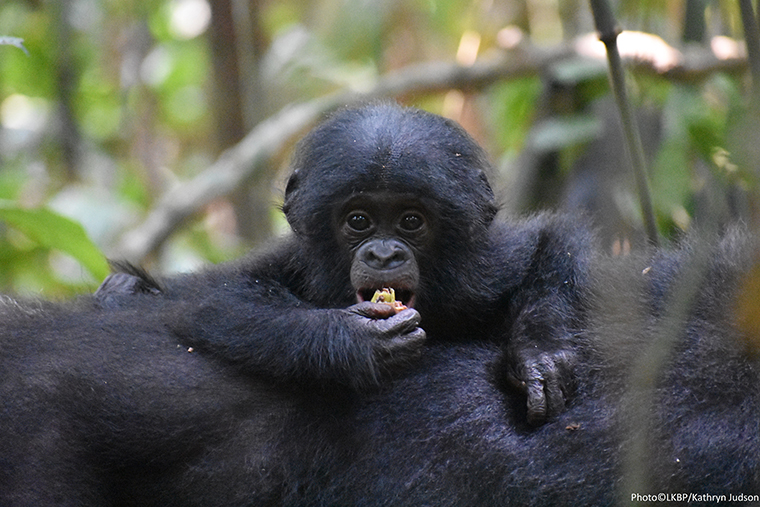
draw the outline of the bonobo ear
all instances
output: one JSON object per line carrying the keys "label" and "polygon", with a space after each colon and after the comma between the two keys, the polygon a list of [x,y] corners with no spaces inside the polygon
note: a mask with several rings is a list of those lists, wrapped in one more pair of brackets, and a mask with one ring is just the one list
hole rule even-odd
{"label": "bonobo ear", "polygon": [[298,193],[298,189],[300,181],[299,169],[295,169],[290,176],[286,185],[284,200],[281,208],[292,228],[296,231],[290,216],[290,211]]}
{"label": "bonobo ear", "polygon": [[498,207],[496,201],[494,193],[489,181],[488,176],[485,171],[481,170],[479,176],[485,190],[486,200],[486,208],[483,213],[485,218],[486,223],[490,223],[495,217],[498,211]]}
{"label": "bonobo ear", "polygon": [[299,169],[295,169],[290,176],[287,182],[285,192],[285,196],[283,208],[289,207],[290,202],[292,202],[293,194],[298,188],[300,172]]}
{"label": "bonobo ear", "polygon": [[483,170],[479,170],[478,177],[480,181],[481,190],[480,195],[483,199],[478,199],[474,204],[477,210],[477,216],[470,220],[469,233],[473,237],[489,227],[497,215],[498,207],[492,188],[490,185],[487,173]]}

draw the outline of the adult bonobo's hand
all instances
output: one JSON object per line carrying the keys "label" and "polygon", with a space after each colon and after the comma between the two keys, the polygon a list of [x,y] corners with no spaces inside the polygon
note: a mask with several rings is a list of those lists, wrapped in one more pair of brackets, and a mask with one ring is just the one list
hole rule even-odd
{"label": "adult bonobo's hand", "polygon": [[385,304],[375,303],[365,301],[348,307],[346,311],[348,325],[356,328],[356,334],[370,340],[374,358],[377,362],[380,369],[384,371],[389,371],[405,365],[420,356],[426,335],[423,329],[419,327],[420,319],[419,313],[413,309],[407,309],[396,313],[395,309]]}

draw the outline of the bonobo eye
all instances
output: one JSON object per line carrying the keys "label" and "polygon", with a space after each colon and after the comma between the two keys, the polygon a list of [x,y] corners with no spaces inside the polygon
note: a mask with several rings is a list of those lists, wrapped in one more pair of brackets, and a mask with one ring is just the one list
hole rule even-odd
{"label": "bonobo eye", "polygon": [[352,212],[347,216],[346,221],[347,226],[353,230],[361,232],[367,230],[371,226],[371,222],[368,216],[361,212]]}
{"label": "bonobo eye", "polygon": [[402,216],[399,226],[404,230],[412,232],[418,230],[424,225],[425,221],[423,217],[419,214],[415,212],[410,212]]}

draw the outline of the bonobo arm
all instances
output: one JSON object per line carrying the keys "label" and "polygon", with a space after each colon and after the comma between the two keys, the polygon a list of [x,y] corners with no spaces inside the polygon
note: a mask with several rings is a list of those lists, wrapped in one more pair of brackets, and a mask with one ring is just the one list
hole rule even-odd
{"label": "bonobo arm", "polygon": [[161,284],[151,280],[151,287],[160,287],[160,297],[155,297],[158,291],[133,290],[146,284],[140,272],[132,269],[110,276],[96,292],[96,300],[106,303],[108,310],[144,304],[161,305],[166,324],[181,344],[238,366],[246,372],[279,381],[292,381],[312,385],[320,383],[336,383],[360,389],[377,385],[385,375],[403,366],[419,355],[426,334],[419,326],[420,316],[415,310],[407,310],[394,315],[394,310],[387,305],[365,302],[342,309],[317,308],[299,299],[286,287],[268,277],[271,273],[258,277],[232,269],[218,269],[211,273],[164,280]]}
{"label": "bonobo arm", "polygon": [[529,221],[522,227],[497,234],[498,240],[512,244],[503,248],[513,252],[504,259],[512,265],[502,270],[511,274],[516,282],[508,289],[509,313],[504,359],[508,380],[527,395],[527,417],[529,423],[536,425],[561,412],[574,387],[579,350],[579,337],[585,323],[588,290],[590,289],[589,270],[593,250],[590,233],[575,221],[568,218],[542,214]]}
{"label": "bonobo arm", "polygon": [[184,343],[238,365],[247,372],[276,379],[312,382],[333,382],[359,389],[377,385],[384,375],[403,365],[418,355],[426,334],[418,326],[421,316],[413,310],[391,315],[392,310],[389,306],[366,302],[341,309],[313,308],[297,300],[284,289],[263,281],[260,287],[233,288],[231,284],[197,304],[188,307],[187,313],[175,319],[174,331]]}

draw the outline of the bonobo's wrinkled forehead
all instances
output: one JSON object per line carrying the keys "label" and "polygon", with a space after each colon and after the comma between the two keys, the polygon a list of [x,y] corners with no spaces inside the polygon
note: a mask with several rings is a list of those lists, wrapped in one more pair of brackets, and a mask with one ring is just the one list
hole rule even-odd
{"label": "bonobo's wrinkled forehead", "polygon": [[336,113],[306,136],[299,145],[294,162],[294,173],[287,187],[284,209],[293,223],[294,215],[304,217],[317,212],[319,208],[357,193],[380,191],[411,193],[438,202],[443,207],[466,214],[470,220],[478,218],[490,221],[495,208],[493,194],[486,178],[490,168],[484,152],[464,130],[452,121],[417,109],[405,108],[392,104],[374,104],[363,108],[342,110]]}

